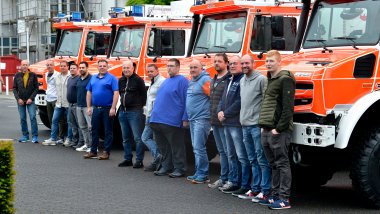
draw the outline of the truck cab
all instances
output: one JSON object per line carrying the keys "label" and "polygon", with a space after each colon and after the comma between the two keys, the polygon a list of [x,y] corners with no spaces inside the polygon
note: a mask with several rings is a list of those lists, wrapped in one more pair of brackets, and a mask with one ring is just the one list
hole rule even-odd
{"label": "truck cab", "polygon": [[[380,2],[365,0],[361,1],[347,0],[315,0],[309,21],[305,19],[300,21],[308,24],[305,30],[300,30],[300,43],[301,49],[294,54],[282,58],[282,69],[292,71],[296,79],[296,88],[294,113],[294,127],[292,145],[292,160],[294,180],[305,185],[321,185],[326,183],[336,170],[349,168],[353,185],[370,204],[380,208],[380,123],[378,109],[380,109],[380,96],[379,49],[380,27],[377,23],[380,18]],[[265,67],[258,68],[265,73]]]}
{"label": "truck cab", "polygon": [[46,62],[49,60],[54,60],[54,66],[56,71],[59,71],[60,61],[63,60],[70,62],[78,63],[82,61],[86,61],[90,64],[95,63],[100,56],[106,56],[110,49],[109,45],[111,29],[110,26],[99,21],[87,22],[76,22],[73,21],[67,22],[54,23],[53,26],[57,31],[57,37],[55,45],[54,56],[53,58],[41,61],[31,65],[29,69],[37,74],[39,86],[39,91],[35,99],[35,102],[38,107],[40,118],[43,123],[46,127],[50,128],[50,124],[47,115],[45,93],[47,88],[46,77],[47,70],[46,67]]}

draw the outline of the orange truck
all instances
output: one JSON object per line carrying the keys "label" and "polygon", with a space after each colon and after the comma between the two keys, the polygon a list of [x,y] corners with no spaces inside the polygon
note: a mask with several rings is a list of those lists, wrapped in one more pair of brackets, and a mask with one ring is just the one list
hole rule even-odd
{"label": "orange truck", "polygon": [[[78,63],[82,61],[86,61],[90,64],[95,63],[99,57],[104,56],[104,57],[108,54],[110,47],[110,38],[111,30],[110,25],[95,21],[97,22],[68,22],[54,23],[53,26],[57,31],[57,36],[55,46],[54,57],[48,60],[54,60],[55,70],[59,71],[60,60]],[[50,128],[50,124],[47,116],[46,101],[46,96],[45,92],[47,88],[46,79],[46,75],[47,71],[46,66],[47,59],[30,65],[30,70],[37,74],[39,85],[39,91],[35,99],[35,102],[38,107],[40,118],[43,123],[46,127]]]}
{"label": "orange truck", "polygon": [[[379,70],[380,66],[379,42],[380,34],[380,1],[361,0],[316,0],[312,8],[311,15],[308,22],[306,17],[300,20],[300,25],[295,54],[282,58],[282,69],[292,71],[296,79],[295,107],[293,139],[291,144],[293,177],[296,184],[302,184],[307,187],[322,185],[326,183],[337,170],[350,168],[350,176],[353,185],[359,192],[363,200],[376,207],[380,208],[380,74]],[[310,0],[304,0],[306,10],[310,4]],[[259,68],[264,72],[266,68]]]}
{"label": "orange truck", "polygon": [[[216,72],[213,67],[213,59],[216,53],[225,53],[230,56],[235,55],[241,56],[248,54],[254,58],[257,66],[264,64],[265,60],[266,51],[273,49],[280,50],[281,54],[291,54],[294,48],[298,19],[301,13],[302,4],[291,1],[284,2],[272,1],[222,1],[208,3],[191,7],[191,10],[194,14],[193,34],[195,39],[190,40],[189,57],[200,60],[203,64],[205,69],[212,75]],[[188,74],[188,65],[191,59],[189,58],[185,61],[181,62],[181,66],[186,70],[182,72]]]}

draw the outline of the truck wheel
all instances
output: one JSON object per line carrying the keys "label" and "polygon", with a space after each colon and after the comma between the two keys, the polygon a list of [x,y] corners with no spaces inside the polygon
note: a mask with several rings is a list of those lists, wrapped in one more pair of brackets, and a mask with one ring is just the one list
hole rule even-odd
{"label": "truck wheel", "polygon": [[48,118],[47,112],[47,108],[45,107],[38,107],[40,119],[43,124],[48,128],[50,129],[51,127],[51,125]]}
{"label": "truck wheel", "polygon": [[353,187],[359,191],[364,197],[369,204],[374,206],[380,208],[380,128],[378,128],[371,132],[371,133],[364,143],[358,146],[358,150],[354,150],[353,162],[351,171],[351,175]]}

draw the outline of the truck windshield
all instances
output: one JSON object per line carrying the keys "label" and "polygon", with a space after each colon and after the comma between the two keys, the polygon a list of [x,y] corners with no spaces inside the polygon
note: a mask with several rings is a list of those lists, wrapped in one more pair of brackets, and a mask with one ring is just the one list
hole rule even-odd
{"label": "truck windshield", "polygon": [[67,30],[63,31],[61,40],[60,41],[57,50],[57,55],[62,56],[78,56],[78,54],[81,42],[82,34],[82,30]]}
{"label": "truck windshield", "polygon": [[247,14],[246,12],[239,12],[235,13],[231,13],[206,16],[202,21],[193,52],[194,54],[211,53],[236,53],[240,52],[242,45],[243,38],[245,29]]}
{"label": "truck windshield", "polygon": [[144,26],[124,26],[126,27],[121,27],[118,32],[116,40],[111,56],[115,57],[119,56],[126,57],[138,57],[140,53],[144,34]]}
{"label": "truck windshield", "polygon": [[314,13],[311,19],[308,30],[305,37],[303,47],[306,48],[342,46],[370,45],[374,45],[378,43],[380,35],[380,26],[378,22],[380,19],[380,1],[371,1],[355,1],[343,3],[339,3],[338,1],[332,1],[332,3],[322,2],[319,3],[318,8]]}

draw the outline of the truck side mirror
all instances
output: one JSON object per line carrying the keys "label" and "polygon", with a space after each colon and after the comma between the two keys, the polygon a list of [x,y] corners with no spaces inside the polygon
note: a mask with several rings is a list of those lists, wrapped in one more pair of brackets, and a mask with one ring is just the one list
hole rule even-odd
{"label": "truck side mirror", "polygon": [[271,47],[271,49],[276,50],[285,50],[285,39],[283,38],[277,38],[275,36],[272,40]]}
{"label": "truck side mirror", "polygon": [[277,37],[283,37],[284,35],[284,17],[282,16],[274,16],[272,17],[271,18],[271,22],[272,36]]}

